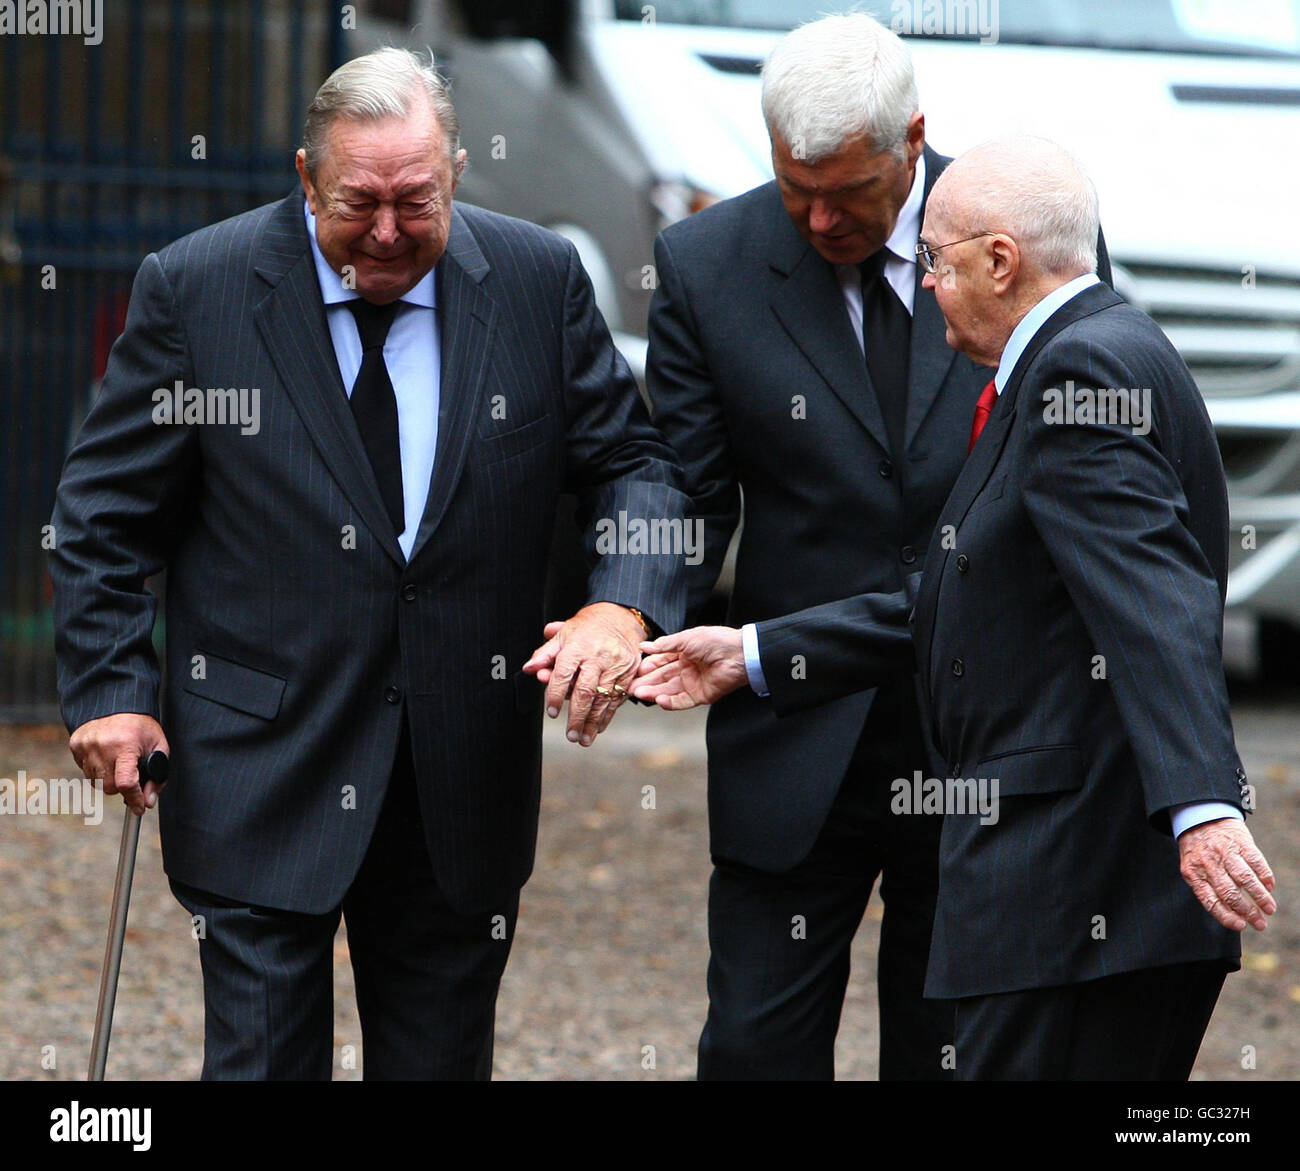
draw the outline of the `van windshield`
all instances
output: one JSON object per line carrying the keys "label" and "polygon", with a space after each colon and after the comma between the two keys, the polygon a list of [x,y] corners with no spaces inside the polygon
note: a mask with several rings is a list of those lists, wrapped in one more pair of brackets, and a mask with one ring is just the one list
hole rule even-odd
{"label": "van windshield", "polygon": [[[1300,0],[1026,0],[869,0],[857,6],[904,36],[1021,44],[1145,51],[1300,57]],[[745,29],[786,30],[826,14],[826,0],[652,0],[616,0],[615,9],[618,19]]]}

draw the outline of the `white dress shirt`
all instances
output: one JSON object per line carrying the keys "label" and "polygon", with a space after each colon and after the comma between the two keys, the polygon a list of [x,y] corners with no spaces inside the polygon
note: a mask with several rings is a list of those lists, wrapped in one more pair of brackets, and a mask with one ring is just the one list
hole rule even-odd
{"label": "white dress shirt", "polygon": [[[382,350],[397,402],[405,526],[398,541],[404,555],[409,559],[428,495],[436,450],[440,396],[440,343],[436,313],[436,281],[432,271],[402,297]],[[349,399],[360,369],[362,350],[356,320],[346,303],[359,297],[355,290],[345,288],[340,277],[325,260],[317,242],[315,217],[304,199],[305,218],[330,333],[342,380]]]}

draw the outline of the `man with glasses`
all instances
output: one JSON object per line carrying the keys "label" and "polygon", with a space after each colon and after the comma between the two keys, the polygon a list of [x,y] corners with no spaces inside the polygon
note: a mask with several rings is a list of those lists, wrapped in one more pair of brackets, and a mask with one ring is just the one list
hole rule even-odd
{"label": "man with glasses", "polygon": [[807,682],[806,662],[789,649],[777,616],[859,593],[896,591],[924,560],[940,510],[966,457],[974,411],[992,372],[949,349],[934,292],[924,287],[915,252],[928,192],[948,161],[927,146],[909,56],[900,39],[865,14],[820,19],[780,41],[763,70],[763,104],[776,180],[667,228],[656,244],[658,285],[651,311],[647,379],[657,423],[680,454],[695,515],[705,522],[704,558],[689,588],[695,617],[710,595],[744,500],[744,523],[729,614],[748,683],[713,708],[708,726],[711,849],[709,1011],[699,1048],[700,1078],[831,1078],[851,945],[877,878],[885,905],[878,962],[881,1078],[914,1079],[951,1077],[952,1007],[921,998],[936,891],[939,816],[891,814],[891,781],[929,768],[910,669],[902,665],[880,688],[860,690],[828,705],[782,716]]}
{"label": "man with glasses", "polygon": [[[1273,875],[1241,818],[1251,793],[1233,741],[1220,642],[1229,540],[1226,486],[1212,426],[1190,371],[1153,320],[1125,304],[1096,277],[1097,198],[1091,182],[1067,152],[1045,140],[1023,137],[984,144],[953,163],[933,189],[925,214],[920,255],[946,322],[949,344],[996,373],[988,388],[989,407],[972,427],[971,452],[941,513],[916,600],[911,647],[896,626],[907,595],[871,595],[815,607],[773,624],[777,644],[807,660],[805,685],[785,690],[782,711],[835,702],[914,655],[943,772],[957,797],[945,811],[938,904],[925,992],[955,1006],[955,1075],[970,1080],[1187,1080],[1227,971],[1239,966],[1240,930],[1264,927],[1276,908]],[[675,709],[718,700],[740,685],[744,660],[727,628],[704,628],[657,640],[633,694]]]}

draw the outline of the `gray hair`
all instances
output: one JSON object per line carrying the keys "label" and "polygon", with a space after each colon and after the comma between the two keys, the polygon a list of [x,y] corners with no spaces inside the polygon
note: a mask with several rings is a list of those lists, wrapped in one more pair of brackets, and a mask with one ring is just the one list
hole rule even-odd
{"label": "gray hair", "polygon": [[376,121],[391,117],[407,117],[411,111],[411,98],[420,89],[425,93],[444,138],[454,174],[459,172],[457,156],[460,149],[459,120],[450,99],[447,83],[435,70],[431,51],[427,62],[409,50],[393,47],[383,47],[344,63],[333,72],[318,89],[307,111],[302,142],[307,173],[315,178],[324,149],[325,138],[332,123],[339,118]]}
{"label": "gray hair", "polygon": [[986,231],[1004,233],[1015,240],[1022,253],[1045,272],[1072,277],[1096,270],[1099,215],[1097,191],[1083,167],[1069,151],[1051,140],[1026,134],[996,138],[971,149],[950,164],[933,187],[927,208],[959,236]]}
{"label": "gray hair", "polygon": [[861,13],[826,17],[795,29],[778,43],[762,69],[762,108],[769,132],[775,131],[797,157],[815,165],[851,140],[865,136],[876,152],[889,151],[896,159],[903,160],[908,122],[919,107],[910,54],[899,37],[868,15]]}

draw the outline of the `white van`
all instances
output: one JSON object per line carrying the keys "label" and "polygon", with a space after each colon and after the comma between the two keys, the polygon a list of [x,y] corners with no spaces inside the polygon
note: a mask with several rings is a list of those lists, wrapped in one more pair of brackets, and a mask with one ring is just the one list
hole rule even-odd
{"label": "white van", "polygon": [[[1228,606],[1261,619],[1259,647],[1265,670],[1300,674],[1300,242],[1300,0],[880,0],[856,4],[904,36],[912,50],[929,143],[953,155],[994,134],[1019,129],[1054,137],[1076,151],[1096,181],[1118,291],[1159,321],[1193,369],[1219,433],[1236,532],[1231,563]],[[835,7],[818,0],[414,0],[405,26],[375,26],[357,51],[385,39],[432,47],[452,86],[470,162],[459,197],[554,228],[574,241],[594,282],[602,310],[634,367],[643,368],[646,318],[653,284],[651,239],[668,222],[771,179],[769,146],[760,111],[759,66],[780,34]]]}

